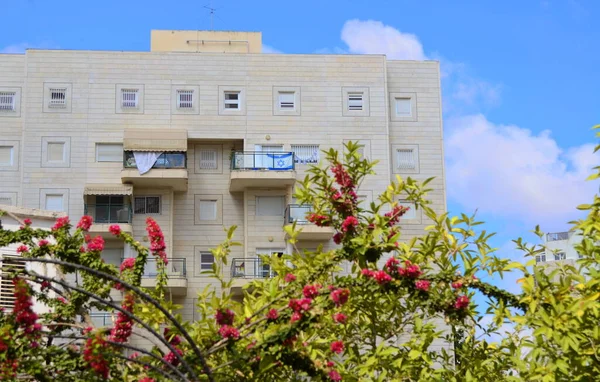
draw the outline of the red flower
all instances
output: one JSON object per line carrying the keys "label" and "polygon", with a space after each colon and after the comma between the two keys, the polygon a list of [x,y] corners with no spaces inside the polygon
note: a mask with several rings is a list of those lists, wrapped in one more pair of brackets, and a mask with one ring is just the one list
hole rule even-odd
{"label": "red flower", "polygon": [[278,311],[275,309],[270,309],[266,316],[268,320],[272,321],[277,319],[279,316]]}
{"label": "red flower", "polygon": [[164,338],[173,346],[176,346],[180,344],[182,342],[181,341],[180,337],[174,334],[171,334],[171,332],[169,328],[165,328],[163,334]]}
{"label": "red flower", "polygon": [[389,274],[382,270],[381,270],[374,272],[373,277],[376,281],[377,283],[381,285],[386,284],[391,281],[392,281],[392,277]]}
{"label": "red flower", "polygon": [[465,295],[460,295],[462,296],[458,296],[454,305],[455,308],[458,309],[463,309],[468,307],[470,302],[469,297]]}
{"label": "red flower", "polygon": [[346,288],[342,289],[337,289],[332,291],[330,295],[331,300],[335,303],[335,305],[339,307],[340,306],[345,304],[348,300],[350,294],[350,290]]}
{"label": "red flower", "polygon": [[133,269],[135,265],[136,259],[134,258],[127,258],[126,260],[125,258],[120,266],[120,272],[122,272],[127,269]]}
{"label": "red flower", "polygon": [[424,291],[428,291],[430,286],[430,282],[426,280],[417,280],[415,283],[416,289]]}
{"label": "red flower", "polygon": [[88,234],[87,233],[84,237],[84,241],[87,243],[89,243],[91,240],[91,236]]}
{"label": "red flower", "polygon": [[352,216],[348,216],[344,221],[342,224],[341,228],[343,232],[353,231],[358,224],[358,220],[356,217]]}
{"label": "red flower", "polygon": [[109,228],[109,232],[114,235],[117,236],[119,236],[121,233],[121,229],[119,225],[111,225]]}
{"label": "red flower", "polygon": [[57,300],[63,304],[67,304],[67,302],[65,298],[61,296],[57,297]]}
{"label": "red flower", "polygon": [[[131,335],[133,328],[133,320],[126,314],[120,311],[119,310],[115,324],[111,331],[110,338],[111,341],[119,343],[126,343]],[[122,304],[122,309],[127,312],[132,313],[135,300],[134,294],[129,293],[125,295],[125,298]]]}
{"label": "red flower", "polygon": [[462,288],[463,284],[462,281],[456,281],[451,283],[451,287],[454,289],[458,289]]}
{"label": "red flower", "polygon": [[225,325],[219,329],[219,331],[220,335],[224,338],[236,340],[239,339],[239,331],[235,328],[231,326]]}
{"label": "red flower", "polygon": [[49,281],[45,280],[43,282],[42,280],[41,286],[41,290],[43,291],[50,288],[51,287],[51,283]]}
{"label": "red flower", "polygon": [[85,215],[83,216],[82,216],[78,224],[77,223],[77,228],[79,228],[83,230],[84,231],[89,231],[90,228],[93,222],[93,218],[91,216]]}
{"label": "red flower", "polygon": [[326,216],[313,213],[312,213],[307,216],[307,220],[310,222],[315,224],[320,227],[328,226],[330,225],[330,221],[328,217]]}
{"label": "red flower", "polygon": [[333,370],[329,372],[328,375],[330,379],[330,380],[335,381],[340,381],[342,380],[341,375],[335,370]]}
{"label": "red flower", "polygon": [[361,274],[366,277],[373,277],[375,272],[367,268],[363,268],[362,270],[361,268]]}
{"label": "red flower", "polygon": [[59,217],[56,221],[54,226],[50,229],[54,231],[57,230],[64,228],[68,228],[68,227],[70,224],[69,218],[67,217]]}
{"label": "red flower", "polygon": [[145,377],[141,379],[137,382],[154,382],[156,381],[152,378],[148,377]]}
{"label": "red flower", "polygon": [[342,164],[339,163],[331,167],[331,170],[335,177],[337,183],[344,188],[352,189],[354,186],[353,182],[350,176],[344,168]]}
{"label": "red flower", "polygon": [[333,240],[335,244],[340,244],[342,242],[343,238],[343,234],[339,232],[338,232],[333,236]]}
{"label": "red flower", "polygon": [[38,246],[41,247],[45,246],[49,244],[49,241],[44,239],[43,239],[38,242]]}
{"label": "red flower", "polygon": [[296,280],[296,276],[291,273],[288,273],[285,277],[285,282],[289,283],[294,281]]}
{"label": "red flower", "polygon": [[152,217],[148,217],[146,221],[146,228],[150,242],[150,249],[154,256],[161,258],[164,264],[168,264],[167,256],[165,251],[166,245],[164,240],[164,236],[160,227]]}
{"label": "red flower", "polygon": [[83,353],[83,358],[94,371],[104,379],[108,379],[109,370],[108,361],[104,357],[103,353],[109,347],[99,331],[95,335],[87,339]]}
{"label": "red flower", "polygon": [[301,299],[291,299],[288,304],[289,307],[295,312],[304,312],[309,310],[312,302],[312,299],[308,298],[305,298]]}
{"label": "red flower", "polygon": [[312,298],[310,299],[317,297],[319,293],[318,288],[321,286],[319,285],[306,285],[303,289],[303,295],[307,298]]}
{"label": "red flower", "polygon": [[422,272],[420,269],[419,265],[415,264],[412,264],[409,260],[405,260],[405,267],[400,269],[399,272],[400,275],[406,277],[413,278],[417,278],[421,276]]}
{"label": "red flower", "polygon": [[97,236],[91,240],[87,245],[88,252],[89,251],[96,252],[100,252],[104,250],[104,246],[105,242],[103,238],[101,236]]}
{"label": "red flower", "polygon": [[291,316],[290,323],[293,323],[301,319],[302,317],[301,313],[297,312],[294,312]]}
{"label": "red flower", "polygon": [[234,316],[235,316],[234,312],[229,309],[221,310],[222,309],[216,311],[215,318],[216,320],[219,325],[232,325],[234,320]]}
{"label": "red flower", "polygon": [[[166,362],[174,366],[178,366],[180,362],[179,358],[177,356],[174,352],[171,351],[166,355],[163,358]],[[180,348],[175,348],[176,351],[179,356],[183,356],[183,352]]]}
{"label": "red flower", "polygon": [[398,205],[395,205],[390,212],[386,213],[385,216],[389,218],[389,226],[392,226],[398,223],[400,217],[406,213],[409,209],[410,208]]}
{"label": "red flower", "polygon": [[29,248],[25,245],[20,245],[16,250],[17,253],[27,253],[29,250]]}
{"label": "red flower", "polygon": [[344,350],[344,345],[342,341],[333,341],[330,346],[330,350],[335,353],[338,354],[342,353]]}
{"label": "red flower", "polygon": [[329,368],[334,366],[335,365],[334,362],[330,361],[327,361],[326,366],[326,367],[330,367]]}
{"label": "red flower", "polygon": [[396,258],[392,257],[390,257],[387,261],[384,267],[390,274],[397,274],[398,272],[398,268],[400,263]]}
{"label": "red flower", "polygon": [[27,218],[23,220],[23,222],[26,226],[30,226],[32,223],[31,219],[29,218]]}
{"label": "red flower", "polygon": [[16,322],[23,330],[26,335],[33,335],[41,329],[41,325],[36,323],[38,316],[32,309],[33,304],[31,298],[29,287],[26,281],[19,278],[13,279],[15,303],[14,304],[13,313]]}
{"label": "red flower", "polygon": [[337,313],[333,315],[333,320],[338,323],[342,324],[346,323],[347,319],[347,317],[345,314],[341,313]]}

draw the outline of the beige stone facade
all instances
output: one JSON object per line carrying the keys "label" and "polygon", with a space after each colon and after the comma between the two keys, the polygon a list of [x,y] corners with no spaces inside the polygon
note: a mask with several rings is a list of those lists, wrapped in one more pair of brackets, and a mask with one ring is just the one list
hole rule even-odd
{"label": "beige stone facade", "polygon": [[[61,209],[75,221],[86,212],[94,214],[98,222],[129,224],[135,237],[144,243],[146,217],[151,216],[159,222],[166,236],[173,278],[173,299],[184,306],[184,318],[193,319],[195,293],[210,281],[200,273],[211,258],[202,253],[224,240],[224,227],[237,225],[236,240],[244,244],[233,249],[232,258],[249,259],[236,262],[238,269],[227,270],[233,275],[249,278],[267,276],[269,271],[255,264],[256,253],[289,251],[282,228],[287,207],[291,204],[294,179],[303,179],[311,161],[305,153],[318,145],[318,150],[342,149],[344,141],[359,140],[367,157],[377,161],[376,174],[362,184],[359,194],[367,201],[377,197],[396,175],[421,179],[433,177],[432,207],[441,213],[446,208],[443,158],[440,77],[438,61],[392,61],[381,55],[298,55],[243,53],[203,53],[163,51],[153,46],[153,52],[115,52],[48,50],[29,50],[23,55],[0,55],[0,94],[12,94],[12,109],[0,111],[0,203],[30,208]],[[124,168],[122,146],[127,130],[147,135],[147,150],[181,154],[186,161],[179,168],[154,168],[141,176],[135,168]],[[405,239],[421,233],[427,223],[419,210],[402,224]],[[265,162],[277,159],[288,160],[283,153],[293,150],[303,158],[289,171]],[[313,237],[307,232],[299,247],[315,248],[320,240],[330,247],[334,244],[319,231]],[[177,137],[163,149],[160,145],[168,131],[187,134],[187,149],[178,148]],[[111,262],[130,254],[119,243],[109,241]],[[165,167],[181,158],[163,159]],[[262,151],[257,157],[240,151]],[[132,187],[118,191],[123,182]]]}

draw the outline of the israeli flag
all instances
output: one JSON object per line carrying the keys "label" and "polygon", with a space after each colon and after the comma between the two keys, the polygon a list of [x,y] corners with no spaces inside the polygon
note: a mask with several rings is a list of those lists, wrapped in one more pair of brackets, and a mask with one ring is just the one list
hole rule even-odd
{"label": "israeli flag", "polygon": [[293,170],[293,153],[280,153],[282,154],[274,153],[268,153],[267,155],[269,163],[269,168],[275,170]]}

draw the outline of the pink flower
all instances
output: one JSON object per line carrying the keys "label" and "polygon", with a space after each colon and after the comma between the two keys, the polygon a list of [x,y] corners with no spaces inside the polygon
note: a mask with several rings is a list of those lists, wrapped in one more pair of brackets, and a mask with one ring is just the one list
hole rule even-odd
{"label": "pink flower", "polygon": [[307,220],[312,223],[320,227],[328,226],[330,225],[330,221],[328,217],[324,215],[314,214],[316,213],[312,213],[307,216]]}
{"label": "pink flower", "polygon": [[330,350],[335,353],[338,354],[342,353],[344,350],[344,345],[342,341],[333,341],[330,346]]}
{"label": "pink flower", "polygon": [[270,309],[266,316],[268,320],[272,321],[277,319],[279,316],[278,311],[275,309]]}
{"label": "pink flower", "polygon": [[176,346],[180,344],[181,343],[181,339],[178,335],[172,334],[171,335],[171,331],[169,328],[165,328],[163,333],[163,337],[173,346]]}
{"label": "pink flower", "polygon": [[336,181],[341,187],[349,189],[352,189],[354,186],[353,182],[350,176],[344,168],[342,164],[339,163],[331,167],[331,170],[335,177]]}
{"label": "pink flower", "polygon": [[346,323],[347,319],[347,317],[345,314],[341,313],[337,313],[333,315],[333,320],[338,323],[342,324]]}
{"label": "pink flower", "polygon": [[296,276],[291,273],[288,273],[285,277],[285,282],[289,283],[294,281],[296,280]]}
{"label": "pink flower", "polygon": [[356,217],[352,216],[348,216],[344,221],[342,224],[341,228],[343,232],[353,231],[358,224],[358,220]]}
{"label": "pink flower", "polygon": [[93,251],[100,252],[104,250],[104,244],[105,244],[104,240],[101,236],[97,236],[91,240],[87,245],[88,252],[89,251]]}
{"label": "pink flower", "polygon": [[115,236],[117,236],[121,234],[121,229],[119,225],[111,225],[109,228],[109,232]]}
{"label": "pink flower", "polygon": [[223,310],[221,309],[216,311],[215,318],[216,320],[219,325],[232,325],[234,320],[235,315],[234,312],[229,309],[228,309]]}
{"label": "pink flower", "polygon": [[[180,362],[179,358],[177,356],[174,352],[171,351],[166,355],[163,358],[166,362],[174,366],[178,366]],[[175,348],[176,351],[179,356],[183,356],[183,352],[180,348]]]}
{"label": "pink flower", "polygon": [[23,222],[26,226],[30,226],[32,224],[32,220],[29,218],[27,218],[23,220]]}
{"label": "pink flower", "polygon": [[405,267],[400,269],[399,272],[400,275],[406,277],[413,278],[417,278],[421,276],[422,272],[420,269],[419,265],[415,264],[412,264],[409,260],[405,260]]}
{"label": "pink flower", "polygon": [[49,281],[45,280],[43,282],[42,280],[41,286],[41,290],[43,291],[50,288],[51,287],[51,283]]}
{"label": "pink flower", "polygon": [[134,258],[125,258],[120,266],[120,272],[122,272],[126,270],[127,269],[133,269],[135,265],[136,259]]}
{"label": "pink flower", "polygon": [[49,241],[44,239],[43,239],[39,241],[38,244],[39,247],[43,247],[49,244]]}
{"label": "pink flower", "polygon": [[[126,343],[131,335],[133,328],[133,320],[126,314],[120,311],[119,310],[115,324],[111,331],[110,338],[111,341],[119,343]],[[125,298],[122,304],[122,309],[127,312],[132,313],[134,305],[135,299],[134,295],[130,293],[125,295]]]}
{"label": "pink flower", "polygon": [[294,312],[291,316],[290,323],[293,323],[301,319],[302,317],[301,313],[297,312]]}
{"label": "pink flower", "polygon": [[392,257],[390,257],[387,261],[384,267],[388,273],[389,272],[391,274],[397,274],[398,272],[398,268],[400,263],[396,258]]}
{"label": "pink flower", "polygon": [[16,250],[17,253],[25,253],[29,252],[29,248],[25,245],[20,245]]}
{"label": "pink flower", "polygon": [[388,283],[393,280],[392,279],[392,278],[389,274],[382,270],[381,270],[374,272],[373,277],[376,281],[378,284],[383,285]]}
{"label": "pink flower", "polygon": [[342,242],[343,238],[343,234],[339,232],[338,232],[333,236],[333,240],[335,244],[340,244]]}
{"label": "pink flower", "polygon": [[328,375],[330,379],[330,380],[335,381],[337,382],[342,380],[342,378],[340,374],[335,370],[333,370],[329,372]]}
{"label": "pink flower", "polygon": [[33,304],[30,293],[29,285],[23,279],[17,278],[13,279],[15,301],[14,303],[13,314],[15,317],[15,322],[22,328],[26,335],[31,336],[41,329],[40,325],[36,323],[38,316],[32,309]]}
{"label": "pink flower", "polygon": [[65,298],[61,296],[57,297],[57,300],[63,304],[67,304],[67,302]]}
{"label": "pink flower", "polygon": [[458,289],[462,288],[463,284],[461,281],[456,281],[451,283],[451,287],[454,289]]}
{"label": "pink flower", "polygon": [[409,209],[408,207],[400,206],[401,205],[397,205],[392,208],[392,211],[389,212],[384,215],[389,218],[389,226],[392,226],[398,223],[400,217],[406,213]]}
{"label": "pink flower", "polygon": [[319,285],[306,285],[303,289],[303,295],[307,298],[312,298],[310,299],[317,297],[319,293],[318,288],[321,286]]}
{"label": "pink flower", "polygon": [[145,377],[141,379],[137,382],[154,382],[156,381],[152,378],[148,377]]}
{"label": "pink flower", "polygon": [[415,283],[416,289],[423,291],[428,291],[430,286],[430,282],[426,280],[417,280]]}
{"label": "pink flower", "polygon": [[77,223],[77,228],[79,228],[83,230],[84,231],[89,231],[90,228],[93,222],[93,218],[91,216],[85,215],[83,216],[82,216],[78,224]]}
{"label": "pink flower", "polygon": [[64,228],[68,228],[68,227],[70,224],[69,218],[67,217],[59,217],[56,221],[54,226],[50,229],[54,231],[57,230]]}
{"label": "pink flower", "polygon": [[366,277],[373,277],[375,272],[367,268],[363,268],[362,270],[361,268],[361,274]]}
{"label": "pink flower", "polygon": [[163,233],[160,227],[155,220],[150,217],[146,218],[146,228],[150,242],[150,249],[154,256],[161,258],[164,264],[168,264],[167,256],[165,250],[166,246]]}
{"label": "pink flower", "polygon": [[109,365],[103,354],[108,346],[108,344],[99,331],[93,336],[87,339],[83,353],[84,361],[99,375],[104,379],[108,379],[109,371]]}
{"label": "pink flower", "polygon": [[239,331],[235,328],[231,326],[225,325],[219,329],[219,331],[220,335],[224,338],[236,340],[239,339]]}
{"label": "pink flower", "polygon": [[468,307],[470,301],[468,296],[462,295],[460,296],[458,296],[454,305],[455,308],[458,309],[463,309]]}
{"label": "pink flower", "polygon": [[335,364],[335,363],[331,361],[327,361],[326,363],[326,367],[330,368],[334,366]]}
{"label": "pink flower", "polygon": [[350,290],[346,288],[342,288],[344,289],[336,289],[331,292],[330,297],[331,299],[335,304],[338,307],[345,304],[348,300],[350,294]]}
{"label": "pink flower", "polygon": [[309,310],[312,302],[312,299],[308,298],[304,298],[302,299],[291,299],[288,304],[288,308],[289,307],[295,312],[304,312]]}

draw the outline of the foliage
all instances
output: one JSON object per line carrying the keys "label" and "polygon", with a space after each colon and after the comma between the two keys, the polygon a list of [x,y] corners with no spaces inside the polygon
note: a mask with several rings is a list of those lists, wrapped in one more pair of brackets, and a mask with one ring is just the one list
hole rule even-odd
{"label": "foliage", "polygon": [[[92,221],[85,216],[74,229],[67,219],[59,219],[51,231],[33,229],[27,220],[17,232],[0,231],[0,245],[21,244],[18,251],[27,262],[57,266],[57,276],[42,275],[31,270],[14,274],[16,309],[0,314],[0,376],[4,381],[20,377],[38,380],[85,381],[103,380],[128,381],[258,381],[330,380],[359,381],[513,381],[595,380],[600,373],[599,284],[600,197],[579,208],[589,212],[587,218],[574,223],[574,230],[583,236],[576,265],[559,266],[553,272],[535,265],[534,257],[545,248],[515,240],[516,246],[533,259],[525,265],[498,258],[487,242],[492,235],[482,229],[474,216],[437,214],[426,200],[430,178],[422,182],[398,177],[377,200],[366,206],[355,193],[362,180],[373,173],[374,163],[360,157],[357,143],[349,143],[342,157],[334,149],[326,152],[327,166],[313,167],[297,190],[298,201],[314,207],[307,219],[318,226],[334,228],[335,250],[302,251],[297,248],[299,228],[294,224],[284,229],[295,252],[278,257],[263,257],[276,276],[246,284],[242,300],[231,294],[233,283],[226,269],[236,227],[227,229],[227,239],[212,251],[217,261],[205,275],[216,281],[198,294],[198,321],[186,322],[175,312],[180,308],[164,297],[166,258],[163,233],[151,218],[146,222],[151,245],[149,250],[115,225],[109,230],[138,253],[135,259],[126,259],[119,269],[102,261],[103,239],[87,236]],[[400,197],[411,201],[431,223],[421,236],[402,238],[401,222],[406,209],[395,202]],[[517,295],[479,280],[476,275],[502,276],[508,272],[520,272],[521,293]],[[157,259],[159,274],[154,290],[139,287],[149,254]],[[93,328],[89,313],[94,308],[118,313],[113,327]],[[32,309],[32,298],[52,308],[49,313],[37,315]],[[117,289],[123,292],[122,305],[115,304],[110,295]],[[139,345],[140,335],[153,339],[153,348]],[[486,305],[479,307],[472,300],[477,292]],[[127,357],[125,350],[137,352]]]}

